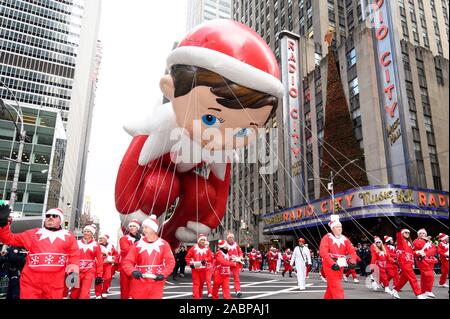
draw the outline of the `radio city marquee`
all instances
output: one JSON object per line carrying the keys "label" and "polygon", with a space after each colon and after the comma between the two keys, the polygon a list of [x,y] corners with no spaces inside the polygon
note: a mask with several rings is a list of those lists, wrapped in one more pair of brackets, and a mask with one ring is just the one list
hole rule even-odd
{"label": "radio city marquee", "polygon": [[[430,217],[448,219],[449,213],[449,193],[416,188],[408,188],[403,186],[393,185],[386,186],[369,186],[358,189],[336,194],[334,198],[334,212],[340,215],[342,220],[353,218],[379,217],[399,215],[417,217]],[[293,207],[289,209],[268,214],[263,217],[264,225],[264,233],[268,234],[286,231],[297,228],[309,227],[328,222],[330,215],[333,211],[333,199],[330,197],[325,199],[311,202],[309,204]]]}

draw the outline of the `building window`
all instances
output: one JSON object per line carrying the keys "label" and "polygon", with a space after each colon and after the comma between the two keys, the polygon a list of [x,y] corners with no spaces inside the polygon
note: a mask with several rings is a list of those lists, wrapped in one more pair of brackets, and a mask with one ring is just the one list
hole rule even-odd
{"label": "building window", "polygon": [[357,76],[356,78],[352,80],[349,84],[349,89],[350,97],[351,97],[355,96],[359,94],[359,84]]}
{"label": "building window", "polygon": [[356,64],[356,52],[354,47],[352,50],[347,53],[347,67],[349,68]]}

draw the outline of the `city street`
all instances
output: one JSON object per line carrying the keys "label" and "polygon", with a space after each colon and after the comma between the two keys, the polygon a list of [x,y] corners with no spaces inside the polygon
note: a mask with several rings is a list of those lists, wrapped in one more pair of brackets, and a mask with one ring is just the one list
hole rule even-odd
{"label": "city street", "polygon": [[[295,273],[291,279],[286,273],[284,279],[279,272],[277,275],[267,273],[267,271],[260,273],[248,273],[248,271],[241,272],[241,288],[243,295],[241,299],[322,299],[326,289],[326,283],[321,281],[318,273],[312,273],[307,281],[307,288],[304,292],[297,289]],[[186,267],[186,277],[168,281],[165,286],[164,299],[192,299],[192,284],[189,266]],[[365,287],[365,281],[366,277],[358,277],[360,283],[355,283],[351,280],[343,283],[346,295],[346,299],[393,299],[381,290],[375,292]],[[116,273],[111,286],[108,299],[120,299],[119,273]],[[448,289],[438,288],[438,277],[437,275],[433,291],[438,299],[449,299]],[[416,299],[408,283],[400,293],[401,299]],[[204,296],[205,300],[207,294],[205,285]],[[93,289],[90,296],[95,297]],[[235,298],[233,292],[231,297]],[[222,298],[221,293],[218,297]]]}

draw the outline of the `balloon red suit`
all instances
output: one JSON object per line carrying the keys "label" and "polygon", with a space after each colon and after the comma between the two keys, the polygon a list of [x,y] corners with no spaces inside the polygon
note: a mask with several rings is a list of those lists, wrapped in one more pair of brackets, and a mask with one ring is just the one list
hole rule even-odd
{"label": "balloon red suit", "polygon": [[[199,232],[206,234],[219,225],[225,213],[230,177],[230,163],[234,157],[232,149],[246,145],[250,139],[250,129],[264,126],[271,113],[275,110],[283,91],[278,64],[270,48],[258,34],[239,22],[219,19],[206,22],[192,30],[169,55],[167,62],[169,73],[162,78],[160,84],[161,89],[170,102],[157,107],[148,114],[138,114],[135,122],[124,127],[133,138],[123,158],[117,175],[115,191],[115,203],[124,228],[129,220],[136,219],[142,222],[150,213],[159,216],[179,199],[174,213],[161,228],[162,237],[175,249],[179,242],[195,242]],[[228,129],[238,129],[233,138],[244,136],[243,143],[233,144],[222,139],[211,141],[209,137],[201,136],[205,131],[213,128],[223,133]],[[258,102],[248,102],[244,98],[246,94],[240,94],[233,83],[262,95]],[[194,170],[207,165],[208,173],[200,176]],[[192,156],[181,155],[187,148]]]}

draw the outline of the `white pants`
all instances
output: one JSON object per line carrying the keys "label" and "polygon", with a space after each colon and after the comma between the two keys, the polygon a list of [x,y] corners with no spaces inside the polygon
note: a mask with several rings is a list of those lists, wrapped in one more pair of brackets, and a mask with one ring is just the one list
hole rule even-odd
{"label": "white pants", "polygon": [[298,285],[300,289],[305,289],[306,287],[306,265],[303,263],[295,263],[296,270],[297,274]]}
{"label": "white pants", "polygon": [[277,261],[276,267],[276,271],[279,272],[280,272],[281,266],[281,261],[279,258]]}

